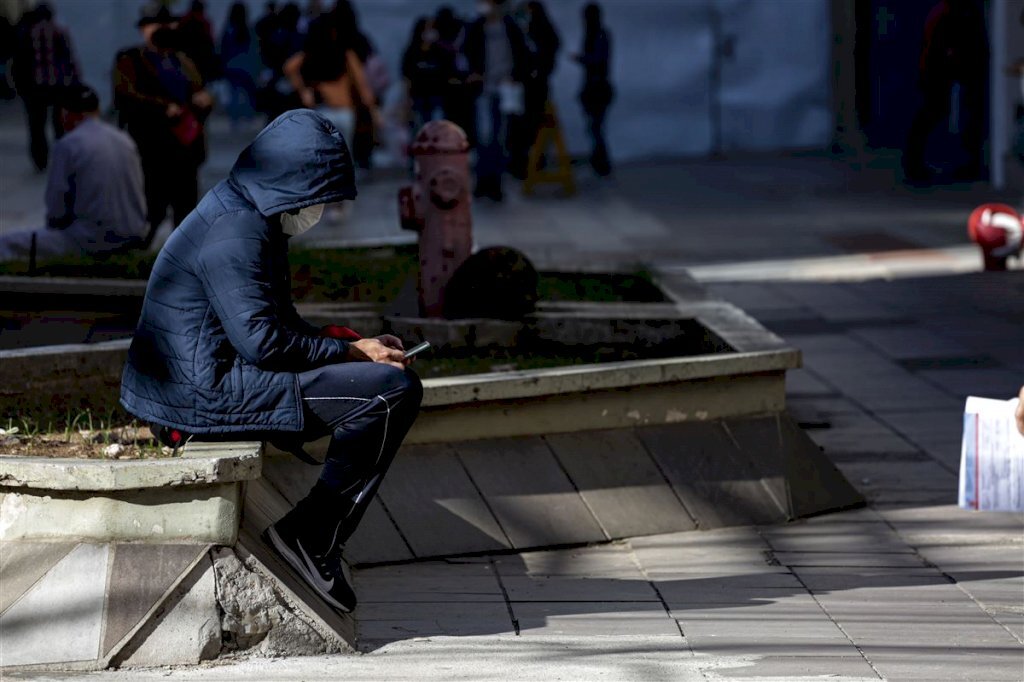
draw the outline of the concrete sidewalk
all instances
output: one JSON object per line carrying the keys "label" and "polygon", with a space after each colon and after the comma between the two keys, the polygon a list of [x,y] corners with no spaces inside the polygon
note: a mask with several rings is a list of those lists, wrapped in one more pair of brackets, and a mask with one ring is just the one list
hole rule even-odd
{"label": "concrete sidewalk", "polygon": [[[786,526],[672,534],[591,547],[374,568],[356,573],[365,656],[249,661],[190,669],[55,675],[8,674],[11,679],[191,680],[442,679],[801,679],[1024,680],[1024,514],[974,514],[955,508],[962,402],[967,394],[1009,398],[1024,381],[1024,273],[969,274],[969,254],[958,251],[926,278],[883,281],[864,254],[945,252],[964,243],[966,217],[974,204],[998,198],[979,185],[918,191],[892,186],[892,159],[882,156],[860,169],[822,154],[636,164],[621,168],[610,183],[583,177],[577,199],[523,199],[511,191],[505,205],[482,203],[474,208],[478,242],[518,245],[541,267],[631,267],[639,261],[672,268],[719,264],[703,274],[713,293],[735,303],[805,353],[805,369],[792,373],[789,388],[790,409],[870,502],[870,507]],[[401,180],[379,176],[363,186],[352,220],[309,232],[309,244],[409,237],[398,231],[394,192]],[[31,212],[42,181],[28,171],[17,129],[0,124],[3,230]],[[801,270],[798,259],[845,257],[843,283],[822,282],[832,272],[779,282],[778,271]],[[219,138],[203,177],[208,184],[222,176],[243,138]],[[770,259],[772,268],[727,269]]]}
{"label": "concrete sidewalk", "polygon": [[107,680],[548,679],[699,680],[745,678],[757,679],[1020,680],[1024,674],[1024,514],[969,513],[955,507],[962,400],[967,392],[1007,398],[1024,375],[1024,347],[1012,321],[1024,319],[1024,280],[1020,272],[854,284],[714,284],[712,292],[732,299],[805,351],[805,368],[793,374],[788,393],[792,411],[845,474],[870,499],[870,508],[820,517],[786,526],[669,534],[597,546],[377,567],[356,572],[361,607],[356,611],[365,656],[255,661],[188,669],[99,673],[82,677]]}

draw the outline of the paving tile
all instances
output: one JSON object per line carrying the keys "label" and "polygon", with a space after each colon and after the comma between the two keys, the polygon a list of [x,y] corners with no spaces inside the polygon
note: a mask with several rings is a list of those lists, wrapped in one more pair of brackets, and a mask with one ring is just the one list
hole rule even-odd
{"label": "paving tile", "polygon": [[413,555],[381,503],[380,498],[374,498],[356,530],[346,543],[345,556],[348,561],[354,564],[360,564],[389,561],[401,561],[411,559]]}
{"label": "paving tile", "polygon": [[918,371],[916,375],[962,400],[971,395],[1001,399],[1008,399],[1016,396],[1019,391],[1021,382],[1019,374],[1008,371],[1004,368],[983,369],[974,368],[970,369],[945,369]]}
{"label": "paving tile", "polygon": [[868,647],[864,653],[883,677],[888,680],[923,680],[927,681],[980,680],[995,682],[1004,680],[1019,682],[1022,678],[1022,652],[1013,648],[995,649],[988,647],[950,647],[935,643],[930,645],[910,646],[891,644],[883,648]]}
{"label": "paving tile", "polygon": [[833,551],[805,552],[787,552],[782,551],[774,553],[775,559],[782,565],[796,569],[802,567],[836,567],[857,568],[861,567],[880,568],[901,568],[905,567],[914,568],[921,568],[926,567],[918,556],[901,551],[885,553],[884,552],[872,553]]}
{"label": "paving tile", "polygon": [[113,646],[122,640],[156,604],[159,599],[168,593],[173,583],[182,577],[183,572],[208,550],[207,546],[122,544],[111,545],[112,557],[104,632],[101,652],[103,656],[109,655]]}
{"label": "paving tile", "polygon": [[[801,678],[838,678],[852,682],[859,680],[878,680],[878,676],[870,665],[855,649],[846,655],[816,654],[821,650],[815,647],[815,655],[765,655],[742,667],[723,667],[715,669],[716,677],[727,679],[743,679],[747,678],[789,680]],[[842,651],[842,647],[836,645],[835,649]]]}
{"label": "paving tile", "polygon": [[897,360],[925,358],[968,356],[973,354],[972,349],[952,339],[934,333],[917,325],[893,325],[891,326],[860,326],[850,331],[851,335],[865,342],[875,350],[889,358]]}
{"label": "paving tile", "polygon": [[421,602],[417,603],[376,603],[360,604],[354,613],[358,626],[358,638],[360,642],[367,641],[382,642],[434,636],[475,636],[507,633],[514,636],[514,628],[507,605],[503,602],[470,603],[466,602]]}
{"label": "paving tile", "polygon": [[79,544],[55,565],[0,617],[0,638],[3,642],[3,665],[8,666],[95,660],[99,655],[109,554],[109,545]]}
{"label": "paving tile", "polygon": [[643,575],[636,563],[627,545],[616,543],[604,545],[567,549],[537,551],[494,557],[495,565],[502,576],[554,576],[643,580]]}
{"label": "paving tile", "polygon": [[795,575],[777,567],[767,567],[773,571],[745,573],[682,573],[656,572],[647,575],[667,600],[672,595],[681,595],[680,600],[688,599],[695,595],[702,595],[701,599],[724,603],[731,600],[726,596],[718,600],[715,595],[727,595],[733,592],[744,595],[744,599],[748,598],[748,593],[763,589],[768,595],[779,596],[806,591]]}
{"label": "paving tile", "polygon": [[816,594],[830,592],[851,592],[862,589],[877,588],[890,588],[894,590],[926,586],[951,587],[949,579],[933,568],[922,566],[920,567],[865,567],[833,566],[793,567],[793,571],[808,588]]}
{"label": "paving tile", "polygon": [[750,459],[750,454],[740,451],[721,424],[711,422],[654,426],[637,429],[638,435],[674,488],[676,493],[701,529],[755,523],[773,523],[786,518],[786,511],[774,501],[770,492],[761,481],[762,473]]}
{"label": "paving tile", "polygon": [[832,551],[861,552],[867,554],[909,552],[914,551],[885,524],[880,522],[840,522],[809,524],[804,521],[785,526],[770,527],[762,529],[762,535],[775,552],[811,552]]}
{"label": "paving tile", "polygon": [[543,637],[613,637],[618,636],[669,637],[680,638],[678,626],[666,613],[661,604],[656,602],[516,602],[511,605],[520,627],[520,633],[523,638]]}
{"label": "paving tile", "polygon": [[968,545],[1006,542],[1008,538],[1013,538],[1014,542],[1021,543],[1024,536],[1024,514],[1009,512],[979,512],[961,509],[953,504],[924,504],[920,505],[877,508],[880,514],[911,546],[946,545],[954,544]]}
{"label": "paving tile", "polygon": [[956,503],[957,497],[958,477],[934,460],[915,461],[915,460],[866,459],[855,461],[842,461],[837,463],[837,468],[867,496],[873,499],[882,497],[882,493],[889,493],[884,498],[890,501],[901,499],[920,499],[921,493],[934,493],[927,498],[949,503]]}
{"label": "paving tile", "polygon": [[0,614],[6,611],[13,603],[51,568],[75,547],[76,543],[41,543],[14,541],[1,541],[0,546]]}
{"label": "paving tile", "polygon": [[826,383],[818,376],[805,367],[786,371],[786,387],[787,401],[792,397],[807,397],[832,396],[836,394],[836,389]]}
{"label": "paving tile", "polygon": [[777,289],[790,299],[798,302],[822,316],[825,320],[843,322],[867,320],[894,320],[902,318],[901,314],[861,294],[843,284],[820,284],[783,283],[775,285]]}
{"label": "paving tile", "polygon": [[600,541],[608,539],[555,459],[547,444],[541,438],[511,438],[499,440],[463,442],[453,446],[515,548],[526,548],[567,543]]}
{"label": "paving tile", "polygon": [[659,601],[658,595],[646,579],[575,577],[516,576],[502,577],[502,582],[507,592],[509,600],[516,602],[556,602],[565,601],[598,602],[626,602]]}
{"label": "paving tile", "polygon": [[605,430],[545,436],[546,440],[587,504],[609,537],[621,538],[639,534],[654,534],[695,529],[695,524],[681,504],[636,435],[629,430]]}
{"label": "paving tile", "polygon": [[494,576],[495,572],[488,557],[475,557],[473,558],[461,558],[427,561],[418,561],[413,563],[378,566],[359,569],[358,575],[381,577],[420,579],[445,579],[453,577],[464,578],[489,578]]}
{"label": "paving tile", "polygon": [[417,556],[422,557],[496,550],[509,548],[509,542],[453,451],[446,444],[426,446],[406,446],[391,467],[379,493],[393,519]]}
{"label": "paving tile", "polygon": [[878,420],[890,427],[952,471],[958,471],[959,467],[961,438],[963,429],[962,406],[953,409],[918,411],[888,411],[877,414]]}
{"label": "paving tile", "polygon": [[504,602],[504,597],[499,582],[495,576],[467,576],[455,574],[447,576],[392,576],[376,575],[363,571],[355,574],[354,581],[360,603],[380,603],[395,602],[399,603],[428,602]]}
{"label": "paving tile", "polygon": [[857,453],[917,453],[919,449],[895,431],[864,412],[846,412],[827,415],[829,427],[808,430],[808,435],[817,443],[824,448],[827,455]]}

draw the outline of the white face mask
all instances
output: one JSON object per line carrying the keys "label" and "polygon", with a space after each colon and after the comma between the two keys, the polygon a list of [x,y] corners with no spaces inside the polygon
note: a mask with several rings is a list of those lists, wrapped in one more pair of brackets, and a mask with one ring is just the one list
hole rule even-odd
{"label": "white face mask", "polygon": [[287,235],[292,236],[297,236],[307,231],[317,224],[320,220],[324,211],[325,205],[321,204],[319,205],[308,206],[299,210],[297,214],[293,215],[289,213],[281,213],[280,218],[283,232]]}

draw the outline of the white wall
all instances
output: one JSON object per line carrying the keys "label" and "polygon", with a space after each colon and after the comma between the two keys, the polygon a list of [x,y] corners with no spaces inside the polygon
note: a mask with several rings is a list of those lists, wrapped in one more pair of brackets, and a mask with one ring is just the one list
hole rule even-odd
{"label": "white wall", "polygon": [[[829,105],[830,39],[828,0],[606,0],[602,3],[613,40],[613,77],[617,95],[608,122],[609,144],[617,158],[705,154],[712,150],[710,77],[714,42],[711,18],[714,9],[724,14],[723,29],[736,35],[736,59],[723,64],[723,147],[727,149],[765,149],[824,146],[829,141],[832,120]],[[143,0],[51,0],[60,20],[70,28],[87,80],[109,98],[109,74],[115,51],[136,41],[135,23]],[[582,36],[580,11],[586,0],[548,0],[547,6],[564,42],[552,90],[573,152],[586,150],[587,143],[576,98],[581,72],[568,56],[579,49]],[[415,16],[447,3],[463,14],[471,12],[473,0],[355,0],[363,28],[395,69]],[[232,0],[207,0],[209,13],[220,25]],[[247,0],[253,20],[262,10],[264,0]],[[179,0],[179,11],[189,0]]]}

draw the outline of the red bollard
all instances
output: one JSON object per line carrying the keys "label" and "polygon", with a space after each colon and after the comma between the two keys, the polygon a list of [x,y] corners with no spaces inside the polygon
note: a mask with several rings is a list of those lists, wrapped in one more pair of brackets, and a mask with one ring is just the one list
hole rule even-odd
{"label": "red bollard", "polygon": [[419,291],[420,314],[425,317],[441,317],[444,306],[444,290],[453,273],[471,255],[472,239],[471,202],[468,140],[464,131],[452,122],[442,120],[428,123],[419,131],[409,151],[414,161],[415,180],[413,185],[401,188],[398,196],[402,229],[418,231],[420,272]]}
{"label": "red bollard", "polygon": [[972,241],[978,245],[982,252],[985,271],[1006,271],[1008,257],[1021,256],[1023,229],[1021,215],[1010,206],[998,203],[988,203],[977,207],[971,214],[968,221],[968,233]]}

